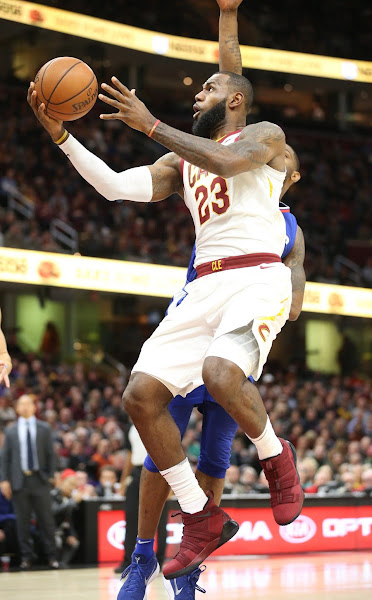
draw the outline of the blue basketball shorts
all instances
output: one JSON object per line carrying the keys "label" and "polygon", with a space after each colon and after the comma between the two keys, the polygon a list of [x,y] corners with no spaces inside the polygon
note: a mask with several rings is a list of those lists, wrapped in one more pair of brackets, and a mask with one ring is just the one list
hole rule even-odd
{"label": "blue basketball shorts", "polygon": [[[176,396],[169,405],[169,410],[178,427],[183,438],[193,409],[195,405],[203,415],[203,419],[199,458],[197,468],[203,473],[212,477],[224,479],[227,469],[230,465],[231,450],[232,442],[238,427],[237,423],[233,419],[220,405],[216,403],[207,391],[203,384],[184,397]],[[148,454],[144,462],[145,468],[152,472],[159,472]]]}

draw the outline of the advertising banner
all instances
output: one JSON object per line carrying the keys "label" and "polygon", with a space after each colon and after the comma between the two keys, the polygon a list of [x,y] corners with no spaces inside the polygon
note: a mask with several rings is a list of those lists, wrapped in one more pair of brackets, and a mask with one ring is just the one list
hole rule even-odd
{"label": "advertising banner", "polygon": [[[372,550],[372,506],[318,506],[304,508],[301,515],[290,525],[283,527],[278,526],[275,522],[270,508],[228,508],[228,514],[240,524],[239,532],[230,541],[214,552],[214,556],[246,555],[297,554],[307,552],[356,550]],[[98,511],[98,562],[121,562],[123,556],[123,543],[125,535],[125,513],[121,511]],[[178,550],[182,534],[182,524],[179,517],[171,518],[169,512],[167,547],[167,557],[173,557]]]}
{"label": "advertising banner", "polygon": [[[182,37],[155,32],[86,15],[20,0],[1,0],[0,5],[0,18],[45,29],[152,54],[157,54],[183,60],[207,63],[218,63],[218,42]],[[365,82],[372,82],[372,62],[345,59],[333,57],[242,45],[241,49],[243,66],[247,68],[327,78]]]}
{"label": "advertising banner", "polygon": [[[131,294],[170,298],[183,287],[186,277],[186,268],[98,258],[34,251],[1,247],[0,252],[0,281],[27,284],[91,290],[124,294]],[[311,282],[306,282],[303,311],[316,313],[333,314],[372,318],[372,289]]]}

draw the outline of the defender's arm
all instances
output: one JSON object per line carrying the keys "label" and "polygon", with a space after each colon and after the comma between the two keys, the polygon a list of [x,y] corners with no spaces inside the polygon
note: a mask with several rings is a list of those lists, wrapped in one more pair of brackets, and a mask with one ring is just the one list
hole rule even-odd
{"label": "defender's arm", "polygon": [[293,321],[297,319],[301,313],[304,296],[306,277],[304,269],[305,245],[303,233],[300,227],[298,226],[294,245],[288,256],[283,259],[284,264],[291,269],[292,293],[292,302],[289,316],[289,320]]}

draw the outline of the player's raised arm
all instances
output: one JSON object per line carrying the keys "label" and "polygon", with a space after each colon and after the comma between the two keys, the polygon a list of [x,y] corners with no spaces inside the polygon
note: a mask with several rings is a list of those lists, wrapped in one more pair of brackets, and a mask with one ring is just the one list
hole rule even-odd
{"label": "player's raised arm", "polygon": [[1,328],[1,320],[2,316],[0,311],[0,383],[5,382],[6,387],[10,388],[9,375],[11,371],[12,367],[12,362],[7,349],[7,346],[4,334]]}
{"label": "player's raised arm", "polygon": [[219,67],[220,71],[229,71],[241,75],[242,73],[242,62],[238,36],[238,27],[237,12],[242,0],[216,0],[220,8],[219,27]]}
{"label": "player's raised arm", "polygon": [[62,121],[49,117],[46,113],[44,103],[37,107],[37,93],[33,82],[30,83],[27,99],[35,115],[54,141],[59,146],[82,177],[107,199],[112,201],[122,199],[143,202],[158,201],[166,198],[173,193],[177,192],[182,196],[182,179],[180,171],[180,158],[171,153],[164,156],[153,165],[137,167],[118,173],[114,171],[103,161],[88,150],[77,140],[65,130]]}
{"label": "player's raised arm", "polygon": [[291,270],[292,292],[292,302],[289,316],[289,320],[293,321],[297,319],[301,313],[304,296],[306,277],[304,269],[305,245],[303,233],[300,227],[298,226],[294,245],[290,253],[283,260],[284,264]]}
{"label": "player's raised arm", "polygon": [[213,140],[185,133],[161,122],[153,116],[141,100],[114,76],[111,80],[117,89],[104,83],[102,87],[113,98],[100,94],[98,98],[119,111],[112,114],[100,114],[103,120],[121,120],[132,128],[145,133],[191,164],[225,178],[229,178],[244,172],[256,169],[275,160],[270,166],[279,171],[285,171],[285,135],[280,127],[267,121],[245,127],[246,108],[249,98],[241,91],[229,86],[230,78],[228,74],[216,73],[205,83],[201,92],[195,96],[196,106],[204,104],[206,97],[225,88],[227,94],[225,98],[227,110],[234,114],[231,118],[231,131],[244,128],[239,141],[228,146],[223,145]]}

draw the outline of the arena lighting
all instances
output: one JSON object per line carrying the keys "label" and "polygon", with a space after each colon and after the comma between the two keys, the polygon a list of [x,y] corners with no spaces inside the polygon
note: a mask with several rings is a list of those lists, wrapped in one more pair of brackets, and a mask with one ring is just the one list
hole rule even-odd
{"label": "arena lighting", "polygon": [[[122,294],[129,294],[171,298],[175,292],[183,287],[186,276],[185,268],[79,256],[1,247],[0,252],[0,282],[16,283],[89,290]],[[372,318],[372,289],[368,289],[328,284],[307,282],[305,292],[303,310],[308,312]]]}
{"label": "arena lighting", "polygon": [[[214,64],[218,63],[218,43],[215,42],[162,34],[81,14],[23,1],[9,0],[0,0],[0,18],[11,21],[101,42],[148,53],[161,55],[184,60]],[[372,62],[345,59],[247,46],[241,46],[241,50],[243,66],[247,68],[335,79],[372,83]]]}

